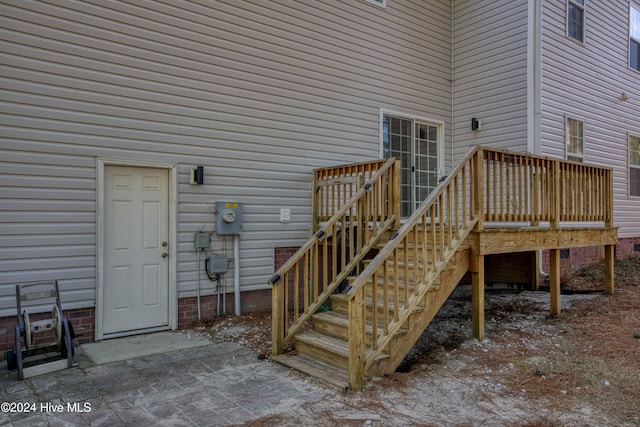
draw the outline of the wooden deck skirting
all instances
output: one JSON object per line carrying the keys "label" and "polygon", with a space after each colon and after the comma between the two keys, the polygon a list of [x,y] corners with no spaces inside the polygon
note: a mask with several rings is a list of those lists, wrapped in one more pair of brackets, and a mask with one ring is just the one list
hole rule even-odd
{"label": "wooden deck skirting", "polygon": [[[467,270],[472,273],[472,312],[474,337],[484,338],[484,309],[485,255],[550,249],[551,315],[560,313],[560,249],[602,245],[605,249],[605,292],[613,293],[614,246],[617,242],[617,230],[613,225],[613,197],[612,170],[573,162],[483,147],[473,147],[416,211],[401,226],[399,216],[400,194],[399,160],[369,162],[316,170],[314,174],[312,232],[323,226],[299,252],[276,273],[270,282],[273,286],[273,356],[282,355],[284,343],[295,336],[307,320],[332,296],[333,309],[346,316],[345,327],[327,329],[347,341],[345,348],[340,350],[348,375],[349,388],[360,390],[365,376],[392,373]],[[354,274],[348,293],[331,296],[346,276]],[[374,245],[380,249],[377,255],[362,268],[363,257]],[[319,350],[309,350],[326,362],[333,359]],[[390,230],[396,230],[389,240]]]}

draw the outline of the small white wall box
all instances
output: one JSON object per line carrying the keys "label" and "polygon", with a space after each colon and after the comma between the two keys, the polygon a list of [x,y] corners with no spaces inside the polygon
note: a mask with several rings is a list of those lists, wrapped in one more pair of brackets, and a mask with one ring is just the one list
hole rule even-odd
{"label": "small white wall box", "polygon": [[216,234],[221,235],[234,235],[242,233],[243,214],[242,203],[232,202],[216,202]]}
{"label": "small white wall box", "polygon": [[291,221],[291,209],[281,209],[280,212],[280,222],[283,223],[290,223]]}
{"label": "small white wall box", "polygon": [[204,251],[205,250],[209,250],[210,246],[210,234],[208,233],[204,233],[196,232],[194,237],[195,245],[195,249]]}

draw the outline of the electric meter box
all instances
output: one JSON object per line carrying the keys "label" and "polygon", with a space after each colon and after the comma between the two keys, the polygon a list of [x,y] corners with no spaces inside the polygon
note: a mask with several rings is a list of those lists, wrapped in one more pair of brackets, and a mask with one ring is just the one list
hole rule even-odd
{"label": "electric meter box", "polygon": [[235,202],[216,202],[216,234],[221,235],[236,235],[242,232],[243,215],[242,210],[242,204]]}

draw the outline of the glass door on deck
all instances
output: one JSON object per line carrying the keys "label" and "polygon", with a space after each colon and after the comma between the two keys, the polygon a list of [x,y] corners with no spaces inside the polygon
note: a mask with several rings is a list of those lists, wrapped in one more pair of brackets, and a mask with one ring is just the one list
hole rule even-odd
{"label": "glass door on deck", "polygon": [[413,212],[427,197],[438,184],[439,164],[439,154],[440,134],[438,125],[429,124],[410,119],[384,115],[382,126],[382,149],[384,158],[396,157],[401,159],[401,214],[403,218],[409,217]]}

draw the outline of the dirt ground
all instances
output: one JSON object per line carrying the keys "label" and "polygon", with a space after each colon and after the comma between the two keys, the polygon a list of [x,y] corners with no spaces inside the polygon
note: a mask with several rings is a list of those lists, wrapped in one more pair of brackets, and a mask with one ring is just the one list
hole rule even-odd
{"label": "dirt ground", "polygon": [[[504,286],[487,288],[485,305],[486,327],[483,342],[471,337],[471,291],[469,286],[460,285],[421,337],[396,373],[369,381],[364,391],[343,394],[299,373],[301,379],[326,391],[323,400],[292,408],[286,413],[275,413],[246,424],[252,426],[291,425],[346,425],[481,426],[514,425],[534,427],[573,426],[640,426],[640,257],[625,261],[616,261],[615,295],[604,295],[604,274],[601,266],[591,267],[563,279],[562,313],[554,318],[549,316],[549,293],[522,291]],[[239,317],[227,316],[207,322],[194,328],[214,340],[231,340],[256,350],[256,356],[270,363],[271,333],[270,314],[248,314]]]}

